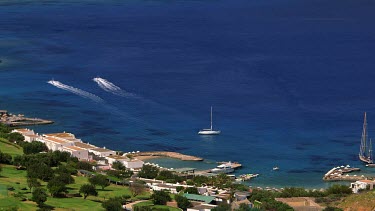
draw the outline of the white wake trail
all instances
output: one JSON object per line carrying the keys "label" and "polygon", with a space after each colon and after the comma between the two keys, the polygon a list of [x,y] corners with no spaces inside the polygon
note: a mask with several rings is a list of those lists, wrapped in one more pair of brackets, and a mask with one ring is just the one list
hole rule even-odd
{"label": "white wake trail", "polygon": [[82,90],[68,85],[62,83],[58,81],[53,80],[49,80],[51,81],[46,82],[56,87],[73,93],[82,97],[90,99],[96,102],[103,102],[103,99],[93,94]]}
{"label": "white wake trail", "polygon": [[115,85],[109,81],[105,79],[98,77],[94,78],[93,77],[93,81],[97,83],[99,87],[108,92],[112,93],[112,94],[124,97],[136,97],[136,95],[132,93],[127,92],[119,87]]}

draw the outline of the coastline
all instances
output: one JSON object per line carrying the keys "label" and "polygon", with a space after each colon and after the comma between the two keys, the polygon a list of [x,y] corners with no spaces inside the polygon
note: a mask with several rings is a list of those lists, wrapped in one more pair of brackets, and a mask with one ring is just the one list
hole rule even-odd
{"label": "coastline", "polygon": [[134,157],[140,160],[146,160],[163,157],[173,158],[178,159],[184,161],[203,161],[204,159],[200,157],[182,154],[177,152],[163,151],[153,151],[149,152],[139,152],[132,154]]}

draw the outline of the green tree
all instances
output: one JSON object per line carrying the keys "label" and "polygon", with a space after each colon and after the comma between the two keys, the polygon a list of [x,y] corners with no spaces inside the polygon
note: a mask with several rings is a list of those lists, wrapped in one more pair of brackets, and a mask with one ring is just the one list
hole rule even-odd
{"label": "green tree", "polygon": [[199,187],[203,185],[201,184],[208,184],[210,180],[208,177],[200,175],[195,176],[193,179],[192,179],[195,185]]}
{"label": "green tree", "polygon": [[154,191],[154,192],[151,196],[151,198],[154,204],[159,205],[166,205],[167,202],[172,200],[171,199],[171,198],[168,192],[161,190],[163,191]]}
{"label": "green tree", "polygon": [[106,202],[105,200],[102,204],[102,207],[105,208],[106,211],[121,211],[123,210],[122,207],[121,199],[117,197],[113,198],[109,198]]}
{"label": "green tree", "polygon": [[32,142],[29,142],[31,143],[25,142],[22,144],[22,146],[24,154],[34,154],[45,151],[49,151],[48,150],[47,146],[43,143],[41,142],[36,141]]}
{"label": "green tree", "polygon": [[79,192],[80,194],[81,192],[84,196],[84,199],[86,199],[88,195],[97,196],[98,194],[98,193],[95,188],[95,186],[91,184],[85,184],[81,186]]}
{"label": "green tree", "polygon": [[110,184],[106,176],[101,174],[99,174],[94,176],[90,178],[89,177],[89,181],[92,185],[96,186],[100,186],[104,191],[104,188],[110,185]]}
{"label": "green tree", "polygon": [[159,172],[159,169],[157,167],[150,165],[143,165],[143,166],[138,174],[140,178],[141,177],[144,178],[153,179],[157,177]]}
{"label": "green tree", "polygon": [[27,176],[31,178],[36,178],[46,181],[50,180],[53,176],[53,170],[48,166],[44,163],[42,163],[34,162],[34,163],[28,166],[27,167]]}
{"label": "green tree", "polygon": [[177,192],[179,192],[185,189],[184,188],[183,186],[177,186],[176,189]]}
{"label": "green tree", "polygon": [[27,184],[31,192],[32,190],[32,188],[36,188],[41,186],[41,184],[38,180],[37,178],[28,177],[27,180]]}
{"label": "green tree", "polygon": [[194,194],[199,194],[198,189],[195,187],[187,187],[184,191],[185,193]]}
{"label": "green tree", "polygon": [[0,163],[7,164],[11,164],[12,162],[12,156],[9,154],[8,153],[4,153],[0,151]]}
{"label": "green tree", "polygon": [[32,201],[36,202],[38,205],[38,207],[42,207],[44,204],[44,203],[47,199],[47,194],[45,189],[43,188],[38,188],[40,187],[36,188],[35,189],[32,193]]}
{"label": "green tree", "polygon": [[54,177],[48,182],[47,187],[49,191],[51,194],[51,196],[55,197],[62,193],[63,193],[67,191],[66,184],[62,181],[57,178],[59,177]]}
{"label": "green tree", "polygon": [[15,132],[14,133],[10,133],[8,136],[8,140],[12,142],[16,142],[18,144],[23,142],[24,140],[24,136],[22,134]]}
{"label": "green tree", "polygon": [[241,203],[238,209],[235,209],[235,211],[251,211],[252,210],[249,206],[249,205],[245,203]]}
{"label": "green tree", "polygon": [[121,170],[119,171],[124,170],[126,169],[122,162],[116,161],[114,163],[113,161],[112,168],[113,168],[117,170]]}
{"label": "green tree", "polygon": [[56,177],[60,180],[67,185],[68,184],[74,184],[75,181],[73,177],[68,173],[61,173]]}
{"label": "green tree", "polygon": [[131,184],[129,188],[131,192],[133,197],[134,197],[144,192],[145,191],[145,187],[144,184],[141,183],[137,181],[138,182],[135,182],[131,183]]}
{"label": "green tree", "polygon": [[122,179],[129,178],[133,175],[133,171],[129,170],[121,170],[123,171],[115,170],[108,170],[106,171],[107,175],[117,177],[115,178]]}
{"label": "green tree", "polygon": [[93,171],[93,165],[90,164],[90,163],[82,161],[80,161],[76,164],[76,168],[79,170],[82,170]]}
{"label": "green tree", "polygon": [[177,206],[180,208],[184,210],[187,210],[187,208],[191,207],[191,203],[186,197],[179,195],[175,195],[175,199],[177,203]]}
{"label": "green tree", "polygon": [[0,123],[0,133],[4,133],[7,134],[11,132],[11,130],[7,125]]}

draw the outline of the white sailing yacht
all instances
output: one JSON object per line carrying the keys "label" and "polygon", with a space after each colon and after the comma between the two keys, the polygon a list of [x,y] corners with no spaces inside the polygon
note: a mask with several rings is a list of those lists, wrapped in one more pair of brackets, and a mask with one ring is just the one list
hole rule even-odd
{"label": "white sailing yacht", "polygon": [[372,141],[368,142],[367,122],[366,113],[366,112],[365,111],[364,117],[364,121],[362,135],[360,148],[359,159],[363,162],[369,164],[373,164],[372,145]]}
{"label": "white sailing yacht", "polygon": [[219,130],[213,130],[212,121],[212,105],[211,107],[211,127],[208,129],[203,129],[198,132],[199,135],[218,135],[222,132]]}

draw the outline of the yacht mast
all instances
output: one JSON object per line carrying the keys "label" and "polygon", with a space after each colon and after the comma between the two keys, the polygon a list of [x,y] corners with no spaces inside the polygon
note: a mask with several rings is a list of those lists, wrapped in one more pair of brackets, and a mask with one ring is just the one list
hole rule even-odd
{"label": "yacht mast", "polygon": [[368,149],[369,157],[369,162],[372,163],[373,163],[372,147],[372,141],[370,138],[369,147],[369,151]]}
{"label": "yacht mast", "polygon": [[212,105],[211,108],[211,128],[210,126],[211,132],[213,130],[212,121]]}
{"label": "yacht mast", "polygon": [[364,121],[362,135],[361,141],[360,154],[362,156],[367,157],[369,156],[365,154],[369,153],[367,151],[367,135],[368,137],[367,130],[367,122],[366,113],[365,111],[364,117]]}

